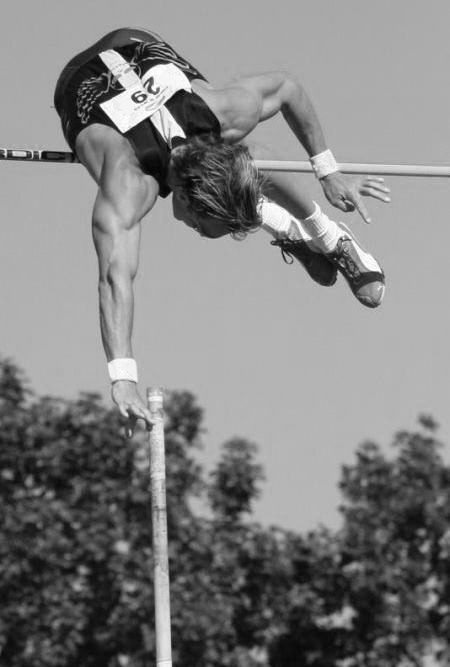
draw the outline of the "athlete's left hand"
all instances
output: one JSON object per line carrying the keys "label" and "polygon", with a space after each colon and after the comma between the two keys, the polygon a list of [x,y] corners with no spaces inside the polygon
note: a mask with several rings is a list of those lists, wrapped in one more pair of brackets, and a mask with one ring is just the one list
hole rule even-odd
{"label": "athlete's left hand", "polygon": [[335,172],[320,180],[322,185],[325,195],[330,203],[334,206],[345,212],[350,212],[356,209],[366,223],[371,223],[371,218],[361,196],[372,197],[386,203],[390,203],[390,190],[385,184],[383,178],[368,175],[358,176],[345,175],[340,172]]}

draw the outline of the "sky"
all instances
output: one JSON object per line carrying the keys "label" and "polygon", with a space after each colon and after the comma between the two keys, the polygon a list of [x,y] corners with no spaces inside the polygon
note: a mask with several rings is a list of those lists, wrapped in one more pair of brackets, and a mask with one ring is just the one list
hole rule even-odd
{"label": "sky", "polygon": [[[396,430],[415,427],[418,413],[430,413],[439,421],[442,441],[450,441],[450,388],[448,278],[450,236],[449,213],[449,179],[389,177],[393,200],[389,206],[367,200],[374,222],[366,226],[356,214],[341,214],[325,202],[320,186],[307,174],[297,179],[335,220],[344,219],[385,268],[387,279],[386,300],[378,310],[366,309],[357,302],[342,279],[331,289],[313,284],[299,264],[288,267],[263,231],[243,242],[201,239],[173,218],[169,201],[160,201],[144,222],[139,275],[137,279],[134,345],[143,392],[149,384],[193,391],[205,411],[205,447],[199,458],[208,470],[218,459],[221,442],[237,434],[257,443],[267,478],[254,516],[263,523],[304,531],[323,525],[339,527],[339,481],[342,465],[353,463],[356,447],[366,439],[376,440],[390,456],[389,444]],[[448,66],[450,59],[448,0],[339,0],[278,0],[246,0],[240,3],[204,2],[88,0],[20,0],[3,4],[0,15],[4,28],[0,45],[0,78],[2,95],[0,143],[1,147],[67,149],[52,104],[54,82],[67,60],[113,28],[131,26],[154,29],[218,87],[236,76],[274,70],[289,71],[303,83],[313,101],[337,161],[448,164],[450,101]],[[0,355],[11,357],[24,369],[35,392],[74,398],[80,390],[99,391],[109,402],[109,384],[98,324],[96,259],[91,239],[90,216],[96,187],[81,166],[0,162]],[[260,125],[255,139],[273,148],[274,157],[305,160],[307,156],[281,118]]]}

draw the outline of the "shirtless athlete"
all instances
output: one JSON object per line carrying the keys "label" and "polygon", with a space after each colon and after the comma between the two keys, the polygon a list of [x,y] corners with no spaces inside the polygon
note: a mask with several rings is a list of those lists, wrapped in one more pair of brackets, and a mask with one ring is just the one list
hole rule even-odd
{"label": "shirtless athlete", "polygon": [[141,220],[151,210],[158,196],[172,195],[174,215],[205,237],[216,238],[228,234],[238,239],[261,227],[270,233],[285,257],[296,257],[318,284],[332,285],[340,271],[358,300],[370,308],[380,304],[384,291],[384,274],[375,259],[361,248],[348,228],[329,219],[314,202],[299,191],[297,180],[292,174],[271,173],[267,179],[262,179],[252,160],[263,156],[252,148],[252,156],[243,141],[257,124],[281,112],[290,129],[307,152],[329,202],[344,212],[357,209],[366,222],[370,220],[361,195],[387,202],[390,194],[382,179],[369,176],[351,178],[339,172],[331,152],[327,148],[316,113],[302,86],[287,73],[275,72],[242,78],[220,89],[213,88],[198,71],[153,31],[126,28],[113,31],[71,60],[63,70],[56,85],[55,102],[66,140],[99,186],[93,212],[93,236],[99,264],[99,288],[101,332],[112,385],[112,398],[127,421],[127,434],[131,436],[138,418],[151,427],[151,416],[137,389],[137,367],[132,355],[133,283],[138,267]]}

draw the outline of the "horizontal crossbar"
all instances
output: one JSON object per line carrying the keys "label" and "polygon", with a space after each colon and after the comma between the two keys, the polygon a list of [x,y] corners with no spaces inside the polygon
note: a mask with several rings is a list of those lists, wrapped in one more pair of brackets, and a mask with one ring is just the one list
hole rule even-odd
{"label": "horizontal crossbar", "polygon": [[[343,173],[400,176],[431,177],[450,177],[450,165],[427,165],[393,164],[357,163],[340,163],[339,168]],[[72,152],[60,151],[7,148],[0,148],[0,160],[20,161],[43,162],[78,163],[77,157]],[[311,173],[312,169],[309,161],[255,160],[256,166],[261,170],[270,171]]]}
{"label": "horizontal crossbar", "polygon": [[[354,163],[340,163],[339,168],[343,173],[400,176],[433,177],[450,177],[450,165],[416,165],[394,164]],[[264,160],[256,160],[256,164],[259,169],[267,171],[296,172],[307,173],[312,172],[311,164],[307,161],[286,161]]]}

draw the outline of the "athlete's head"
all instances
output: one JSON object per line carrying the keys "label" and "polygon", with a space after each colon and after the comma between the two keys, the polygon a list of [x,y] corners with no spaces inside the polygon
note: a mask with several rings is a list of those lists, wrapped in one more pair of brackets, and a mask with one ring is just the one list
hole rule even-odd
{"label": "athlete's head", "polygon": [[172,153],[171,166],[177,192],[183,199],[191,216],[200,219],[216,219],[226,223],[226,230],[236,239],[244,238],[249,232],[257,229],[260,224],[257,212],[257,204],[261,197],[261,189],[262,179],[254,164],[247,148],[240,144],[228,144],[212,135],[204,135],[191,138],[183,146]]}

